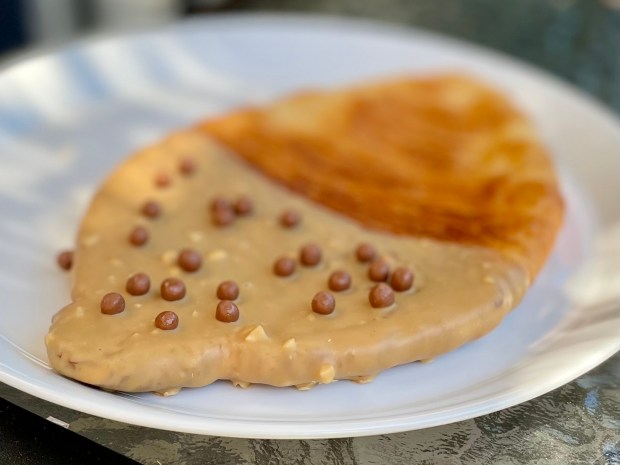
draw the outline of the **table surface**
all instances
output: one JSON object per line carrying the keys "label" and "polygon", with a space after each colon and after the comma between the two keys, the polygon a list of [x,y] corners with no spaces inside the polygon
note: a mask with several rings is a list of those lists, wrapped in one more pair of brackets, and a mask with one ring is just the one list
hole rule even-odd
{"label": "table surface", "polygon": [[[142,464],[292,464],[307,465],[330,464],[472,464],[477,463],[620,464],[620,352],[595,369],[574,381],[534,400],[490,415],[449,425],[417,431],[361,438],[313,440],[262,440],[238,439],[177,433],[123,424],[70,410],[33,397],[0,383],[0,397],[43,418],[53,417],[64,421],[75,434],[63,438],[65,449],[83,446],[84,436]],[[620,0],[445,0],[438,2],[415,0],[386,0],[379,2],[348,0],[236,0],[229,8],[245,10],[311,11],[382,19],[437,31],[494,48],[544,68],[582,88],[616,112],[620,114]],[[11,436],[19,443],[18,422],[5,423],[5,412],[0,408],[0,463],[32,463],[19,458],[7,445]],[[57,438],[53,428],[43,428],[34,439]],[[24,450],[30,446],[24,443],[20,447]],[[17,418],[26,414],[12,413]]]}

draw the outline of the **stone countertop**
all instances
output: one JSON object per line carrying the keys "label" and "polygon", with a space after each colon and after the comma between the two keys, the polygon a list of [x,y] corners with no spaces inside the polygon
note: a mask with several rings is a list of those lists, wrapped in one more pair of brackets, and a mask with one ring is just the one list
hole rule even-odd
{"label": "stone countertop", "polygon": [[587,374],[564,386],[531,401],[488,415],[439,427],[387,435],[355,438],[308,440],[265,440],[228,438],[171,432],[129,425],[84,414],[37,399],[0,383],[0,396],[45,418],[51,416],[69,424],[69,429],[110,448],[142,464],[155,465],[175,464],[184,465],[212,464],[263,465],[330,465],[433,464],[450,465],[543,463],[550,465],[615,465],[620,463],[620,352]]}
{"label": "stone countertop", "polygon": [[[529,463],[562,464],[620,464],[620,353],[573,382],[529,402],[479,418],[424,430],[361,438],[314,440],[259,440],[226,438],[169,432],[124,424],[87,415],[40,400],[0,383],[0,397],[45,418],[52,416],[68,423],[70,430],[91,439],[143,464],[256,464],[263,465],[292,464],[307,465],[340,464],[468,464],[491,463],[514,464]],[[311,11],[365,17],[407,24],[447,34],[493,48],[537,65],[575,84],[620,114],[620,1],[570,0],[445,0],[438,2],[427,0],[386,0],[379,2],[352,0],[237,0],[227,8],[243,10]],[[2,440],[0,436],[0,458],[2,458]]]}
{"label": "stone countertop", "polygon": [[331,14],[372,19],[412,26],[444,34],[488,47],[533,64],[569,81],[620,113],[620,0],[413,0],[383,0],[379,2],[363,0],[235,0],[233,7],[240,10]]}

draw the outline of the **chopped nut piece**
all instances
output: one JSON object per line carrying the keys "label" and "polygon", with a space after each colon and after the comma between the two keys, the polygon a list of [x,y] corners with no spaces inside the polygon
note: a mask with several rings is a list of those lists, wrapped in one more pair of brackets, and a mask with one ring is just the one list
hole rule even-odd
{"label": "chopped nut piece", "polygon": [[174,395],[178,394],[181,390],[181,388],[172,388],[162,391],[156,391],[155,394],[165,397],[173,396]]}
{"label": "chopped nut piece", "polygon": [[269,338],[265,332],[263,327],[261,326],[263,325],[256,325],[245,338],[245,340],[249,342],[264,341],[269,340]]}
{"label": "chopped nut piece", "polygon": [[175,250],[166,250],[162,255],[162,261],[167,265],[171,265],[175,264],[177,260],[178,254]]}
{"label": "chopped nut piece", "polygon": [[97,234],[91,234],[93,235],[86,236],[82,239],[81,244],[86,247],[91,247],[95,245],[99,242],[100,238],[101,237]]}
{"label": "chopped nut piece", "polygon": [[318,382],[311,381],[313,382],[304,383],[296,385],[294,386],[300,391],[304,391],[309,390],[315,387],[317,383]]}
{"label": "chopped nut piece", "polygon": [[296,349],[297,345],[296,346],[296,341],[294,338],[290,338],[285,341],[283,345],[283,348],[288,351],[292,351]]}
{"label": "chopped nut piece", "polygon": [[221,249],[217,249],[209,253],[208,257],[207,257],[209,261],[217,261],[222,260],[228,257],[228,253],[225,250]]}
{"label": "chopped nut piece", "polygon": [[329,383],[333,381],[335,376],[335,370],[333,365],[329,364],[325,364],[321,366],[319,373],[319,378],[321,382],[321,383],[325,384]]}
{"label": "chopped nut piece", "polygon": [[196,243],[202,241],[204,237],[204,233],[203,233],[200,231],[190,231],[188,234],[189,239],[193,242]]}
{"label": "chopped nut piece", "polygon": [[238,387],[244,389],[248,388],[251,384],[251,383],[243,381],[237,380],[231,380],[231,383],[236,387]]}

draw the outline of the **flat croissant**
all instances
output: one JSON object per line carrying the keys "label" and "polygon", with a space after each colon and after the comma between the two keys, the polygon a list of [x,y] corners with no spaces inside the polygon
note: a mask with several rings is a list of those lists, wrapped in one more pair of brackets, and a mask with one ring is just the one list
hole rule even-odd
{"label": "flat croissant", "polygon": [[175,393],[181,388],[204,386],[222,378],[244,387],[254,383],[305,388],[343,378],[364,383],[390,367],[440,356],[488,333],[516,306],[546,260],[562,222],[564,207],[552,162],[527,119],[501,95],[473,78],[452,74],[377,82],[342,89],[306,91],[260,108],[241,109],[178,132],[128,158],[102,183],[81,223],[76,245],[71,302],[56,315],[45,339],[50,363],[60,374],[109,390]]}

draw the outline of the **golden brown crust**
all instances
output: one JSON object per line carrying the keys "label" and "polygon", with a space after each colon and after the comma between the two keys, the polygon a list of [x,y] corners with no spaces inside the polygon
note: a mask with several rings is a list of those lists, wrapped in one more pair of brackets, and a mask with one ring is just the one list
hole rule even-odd
{"label": "golden brown crust", "polygon": [[233,150],[252,165],[279,182],[317,202],[353,218],[366,226],[399,234],[425,236],[448,241],[486,246],[500,251],[526,268],[532,278],[537,274],[549,253],[562,220],[564,207],[552,165],[542,144],[537,140],[530,124],[504,97],[473,79],[459,75],[444,75],[428,78],[406,79],[368,85],[347,90],[308,92],[292,96],[263,109],[246,109],[203,123],[200,128]]}

